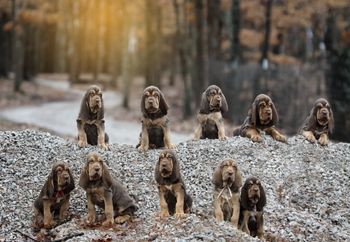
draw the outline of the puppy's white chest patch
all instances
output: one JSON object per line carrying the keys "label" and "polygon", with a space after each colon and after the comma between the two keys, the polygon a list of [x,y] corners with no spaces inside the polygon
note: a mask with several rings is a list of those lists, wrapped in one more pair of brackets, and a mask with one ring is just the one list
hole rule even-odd
{"label": "puppy's white chest patch", "polygon": [[164,185],[167,190],[172,190],[172,185]]}

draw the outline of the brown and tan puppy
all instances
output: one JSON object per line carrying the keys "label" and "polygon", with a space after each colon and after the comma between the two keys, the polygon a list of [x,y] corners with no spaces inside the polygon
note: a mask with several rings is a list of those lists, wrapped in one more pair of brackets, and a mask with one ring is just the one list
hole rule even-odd
{"label": "brown and tan puppy", "polygon": [[159,192],[161,213],[160,214],[161,217],[166,217],[175,214],[175,217],[180,218],[184,217],[186,212],[187,213],[191,212],[192,204],[192,199],[186,192],[186,188],[181,176],[180,171],[179,163],[174,153],[170,150],[165,150],[160,154],[159,159],[156,165],[155,170],[155,179],[158,185]]}
{"label": "brown and tan puppy", "polygon": [[245,182],[243,186],[241,191],[240,206],[240,229],[245,232],[254,237],[258,236],[258,238],[262,240],[264,239],[263,214],[263,209],[266,204],[266,197],[265,192],[261,184],[260,180],[254,177],[249,177]]}
{"label": "brown and tan puppy", "polygon": [[90,153],[87,158],[86,164],[82,170],[79,182],[79,185],[86,191],[88,206],[88,213],[86,221],[88,225],[95,223],[96,215],[95,205],[104,209],[106,220],[101,224],[104,226],[109,226],[115,223],[123,223],[129,219],[137,209],[137,207],[134,202],[128,194],[126,190],[120,182],[112,177],[109,172],[107,167],[101,157],[101,156],[95,153]]}
{"label": "brown and tan puppy", "polygon": [[270,97],[264,94],[259,94],[255,99],[250,108],[248,112],[248,115],[245,120],[241,127],[234,130],[233,133],[234,136],[239,136],[251,138],[250,139],[255,142],[262,142],[261,131],[264,131],[278,141],[285,142],[287,141],[286,137],[282,134],[274,127],[278,121],[278,115],[275,106]]}
{"label": "brown and tan puppy", "polygon": [[102,148],[106,150],[108,149],[108,136],[105,132],[104,119],[104,108],[103,103],[102,92],[100,88],[96,85],[92,85],[86,92],[82,100],[80,110],[77,121],[78,133],[78,147],[86,147],[88,144],[93,145],[97,145]]}
{"label": "brown and tan puppy", "polygon": [[51,172],[48,177],[38,197],[34,203],[34,219],[33,228],[39,228],[43,227],[48,228],[52,228],[56,223],[54,220],[55,216],[58,216],[58,220],[61,221],[67,218],[67,211],[69,207],[70,192],[75,188],[74,181],[73,177],[69,168],[67,164],[63,162],[56,162],[53,166]]}
{"label": "brown and tan puppy", "polygon": [[211,85],[203,92],[201,101],[199,115],[198,113],[197,118],[199,123],[194,133],[194,140],[203,139],[218,139],[222,140],[226,139],[224,126],[224,122],[222,114],[228,111],[228,106],[224,95],[219,87],[215,85]]}
{"label": "brown and tan puppy", "polygon": [[230,221],[234,226],[238,228],[238,223],[240,207],[239,202],[239,192],[242,185],[242,181],[241,174],[236,162],[231,159],[225,159],[218,165],[213,174],[212,181],[214,185],[214,211],[217,222],[226,221]]}
{"label": "brown and tan puppy", "polygon": [[334,122],[333,113],[330,105],[328,101],[323,98],[318,98],[314,104],[309,115],[304,122],[303,126],[300,130],[300,133],[310,142],[315,144],[316,140],[322,145],[327,145],[329,141],[329,133],[331,133],[334,127]]}
{"label": "brown and tan puppy", "polygon": [[174,148],[170,141],[170,136],[169,121],[167,117],[167,114],[169,107],[161,91],[157,87],[153,86],[149,86],[144,90],[141,101],[141,110],[143,115],[142,120],[142,131],[140,135],[140,139],[139,143],[136,147],[139,151],[143,152],[149,149],[160,148],[164,147],[169,149]]}

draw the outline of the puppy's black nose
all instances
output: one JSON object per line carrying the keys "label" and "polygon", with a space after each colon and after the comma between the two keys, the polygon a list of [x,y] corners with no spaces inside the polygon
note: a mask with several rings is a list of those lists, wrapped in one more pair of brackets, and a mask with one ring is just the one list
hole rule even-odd
{"label": "puppy's black nose", "polygon": [[253,191],[254,190],[256,192],[260,191],[259,190],[259,188],[258,187],[254,187]]}
{"label": "puppy's black nose", "polygon": [[95,171],[97,172],[101,169],[99,167],[95,167]]}
{"label": "puppy's black nose", "polygon": [[65,175],[64,176],[64,180],[68,180],[69,179],[69,175],[67,174]]}
{"label": "puppy's black nose", "polygon": [[230,175],[233,175],[234,172],[232,171],[228,171],[229,176]]}
{"label": "puppy's black nose", "polygon": [[323,109],[322,114],[326,115],[328,113],[326,112],[328,111],[324,110]]}

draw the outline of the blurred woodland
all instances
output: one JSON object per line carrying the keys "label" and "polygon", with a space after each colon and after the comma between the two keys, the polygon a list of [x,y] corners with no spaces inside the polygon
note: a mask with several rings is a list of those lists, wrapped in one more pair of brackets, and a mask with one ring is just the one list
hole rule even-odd
{"label": "blurred woodland", "polygon": [[[184,119],[193,117],[197,110],[202,92],[212,83],[221,87],[229,103],[229,112],[225,117],[232,122],[238,124],[242,122],[255,95],[265,93],[271,96],[280,112],[280,126],[289,134],[293,134],[301,125],[315,100],[320,96],[327,97],[332,105],[335,116],[335,132],[332,138],[350,142],[350,0],[131,0],[0,0],[0,76],[13,78],[14,90],[19,91],[23,80],[31,81],[37,73],[69,73],[69,81],[73,84],[98,80],[120,90],[124,95],[123,107],[128,108],[130,92],[133,86],[133,79],[137,76],[144,77],[144,85],[156,85],[162,88],[172,86],[179,88],[179,95]],[[122,78],[122,85],[117,84],[117,78]]]}

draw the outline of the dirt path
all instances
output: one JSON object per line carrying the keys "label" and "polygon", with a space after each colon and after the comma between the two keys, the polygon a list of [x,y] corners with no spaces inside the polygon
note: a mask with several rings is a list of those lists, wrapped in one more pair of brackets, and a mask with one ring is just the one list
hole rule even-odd
{"label": "dirt path", "polygon": [[[84,92],[76,89],[70,89],[65,83],[57,84],[57,82],[51,82],[48,80],[38,80],[39,84],[44,85],[49,85],[58,89],[70,91],[76,95],[76,100],[53,102],[43,104],[35,106],[25,106],[0,110],[0,117],[16,123],[27,123],[53,131],[62,136],[77,136],[76,119],[79,111],[81,96],[82,98]],[[141,128],[141,124],[134,121],[118,121],[112,118],[112,115],[105,114],[106,126],[106,132],[109,134],[111,143],[129,144],[134,145],[138,142],[138,139]],[[117,105],[121,102],[122,96],[113,91],[104,91],[104,103],[107,110]],[[172,142],[176,144],[184,141],[190,139],[190,135],[186,135],[172,132]]]}

